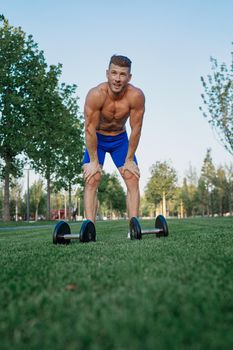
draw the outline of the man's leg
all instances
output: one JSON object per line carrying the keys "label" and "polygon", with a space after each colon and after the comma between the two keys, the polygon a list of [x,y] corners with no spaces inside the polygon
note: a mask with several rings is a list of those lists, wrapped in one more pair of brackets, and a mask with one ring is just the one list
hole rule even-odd
{"label": "man's leg", "polygon": [[119,170],[125,182],[127,189],[127,196],[126,200],[128,217],[129,219],[132,217],[139,216],[140,195],[139,186],[139,180],[135,175],[125,169],[124,174],[121,167]]}
{"label": "man's leg", "polygon": [[[97,190],[100,182],[101,176],[101,172],[97,172],[88,182],[85,183],[84,194],[84,210],[86,219],[90,220],[94,222],[95,222],[96,218],[97,206]],[[85,170],[85,164],[83,167],[84,167]]]}

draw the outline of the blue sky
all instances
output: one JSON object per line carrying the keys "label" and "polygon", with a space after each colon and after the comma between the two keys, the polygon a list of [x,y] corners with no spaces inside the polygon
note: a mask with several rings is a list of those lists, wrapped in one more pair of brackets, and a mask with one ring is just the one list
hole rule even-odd
{"label": "blue sky", "polygon": [[[146,110],[141,140],[137,153],[141,171],[141,190],[143,190],[149,178],[151,165],[157,161],[169,161],[176,170],[181,182],[190,164],[195,168],[199,174],[207,149],[211,147],[213,160],[216,166],[232,163],[232,157],[222,146],[199,110],[202,103],[200,95],[203,91],[199,76],[207,76],[211,71],[210,56],[217,58],[219,62],[230,64],[233,38],[233,0],[149,0],[139,1],[135,0],[113,1],[100,0],[96,1],[80,0],[42,0],[38,1],[26,0],[1,0],[0,10],[9,20],[12,25],[21,27],[27,34],[31,34],[44,52],[48,64],[63,63],[62,82],[78,84],[77,93],[80,99],[80,110],[82,111],[86,94],[90,88],[106,80],[105,73],[111,55],[115,53],[126,55],[132,60],[132,84],[141,88],[146,95]],[[108,157],[104,169],[109,172],[114,171],[114,166]]]}

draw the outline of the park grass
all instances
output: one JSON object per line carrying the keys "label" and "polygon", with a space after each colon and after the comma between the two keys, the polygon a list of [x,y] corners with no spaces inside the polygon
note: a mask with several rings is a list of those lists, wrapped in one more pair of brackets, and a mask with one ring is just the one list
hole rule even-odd
{"label": "park grass", "polygon": [[[125,350],[158,349],[233,349],[233,241],[233,218],[196,218],[198,219],[168,220],[170,234],[168,238],[156,238],[152,235],[146,236],[140,241],[127,240],[127,221],[97,222],[97,243],[82,244],[76,241],[67,246],[53,245],[51,227],[24,229],[0,231],[0,260],[1,264],[0,283],[0,349],[57,349]],[[153,221],[143,221],[143,228],[153,228]],[[77,232],[81,224],[72,225],[72,231]]]}

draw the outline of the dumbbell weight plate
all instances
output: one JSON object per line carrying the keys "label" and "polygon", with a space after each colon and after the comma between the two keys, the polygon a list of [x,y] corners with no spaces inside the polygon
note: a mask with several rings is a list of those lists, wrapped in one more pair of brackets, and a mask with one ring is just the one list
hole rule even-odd
{"label": "dumbbell weight plate", "polygon": [[96,241],[96,232],[94,223],[90,220],[85,220],[82,225],[80,231],[79,236],[80,242],[83,242]]}
{"label": "dumbbell weight plate", "polygon": [[161,229],[164,231],[156,235],[157,236],[163,236],[167,237],[169,232],[168,231],[168,226],[166,220],[163,215],[159,215],[156,217],[155,224],[155,228]]}
{"label": "dumbbell weight plate", "polygon": [[142,237],[141,231],[141,227],[139,222],[137,218],[136,217],[132,217],[130,221],[130,226],[129,224],[130,232],[130,236],[131,240],[136,239],[140,240]]}
{"label": "dumbbell weight plate", "polygon": [[68,244],[70,243],[70,239],[66,239],[63,237],[66,233],[66,235],[71,234],[70,227],[65,221],[59,221],[56,225],[53,234],[53,243],[56,244]]}

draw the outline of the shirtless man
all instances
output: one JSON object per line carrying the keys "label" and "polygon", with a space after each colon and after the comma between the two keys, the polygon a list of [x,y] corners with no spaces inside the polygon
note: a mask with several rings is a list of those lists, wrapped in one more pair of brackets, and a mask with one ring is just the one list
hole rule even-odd
{"label": "shirtless man", "polygon": [[[97,190],[99,185],[106,152],[109,152],[114,162],[125,182],[127,189],[127,205],[128,217],[138,216],[140,196],[139,189],[139,180],[140,174],[137,161],[135,154],[140,138],[144,112],[145,108],[145,98],[143,92],[129,83],[131,79],[131,61],[126,56],[115,55],[111,57],[108,70],[106,71],[107,81],[98,85],[90,90],[87,95],[84,108],[86,149],[83,162],[83,169],[85,182],[84,199],[84,208],[86,218],[95,222],[97,206]],[[131,131],[129,139],[128,138],[125,125],[128,118],[130,123]]]}

